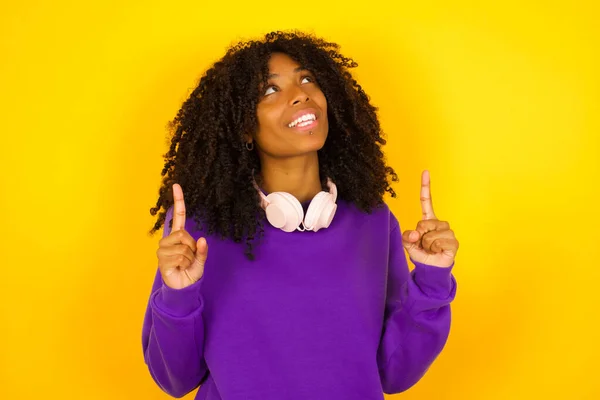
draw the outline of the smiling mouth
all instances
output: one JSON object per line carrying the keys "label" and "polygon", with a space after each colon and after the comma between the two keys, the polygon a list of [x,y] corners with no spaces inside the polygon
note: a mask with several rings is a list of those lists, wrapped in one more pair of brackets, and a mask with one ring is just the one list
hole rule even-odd
{"label": "smiling mouth", "polygon": [[303,115],[290,123],[287,125],[289,128],[293,128],[300,127],[300,128],[308,126],[316,122],[317,118],[316,114],[312,113],[306,113],[308,114]]}
{"label": "smiling mouth", "polygon": [[315,124],[316,120],[307,120],[309,121],[304,121],[294,126],[289,126],[293,128],[297,127],[300,128],[308,126],[313,125]]}
{"label": "smiling mouth", "polygon": [[318,120],[309,120],[311,121],[306,121],[302,123],[300,123],[292,127],[288,126],[290,128],[297,132],[311,131],[315,129],[318,126],[319,122]]}

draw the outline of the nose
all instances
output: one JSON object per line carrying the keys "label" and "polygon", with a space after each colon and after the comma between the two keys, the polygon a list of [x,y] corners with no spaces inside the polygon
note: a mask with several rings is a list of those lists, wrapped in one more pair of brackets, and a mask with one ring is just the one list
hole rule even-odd
{"label": "nose", "polygon": [[292,94],[291,100],[291,104],[294,105],[299,104],[297,103],[307,102],[311,99],[310,98],[306,92],[305,92],[301,86],[297,86],[297,90]]}

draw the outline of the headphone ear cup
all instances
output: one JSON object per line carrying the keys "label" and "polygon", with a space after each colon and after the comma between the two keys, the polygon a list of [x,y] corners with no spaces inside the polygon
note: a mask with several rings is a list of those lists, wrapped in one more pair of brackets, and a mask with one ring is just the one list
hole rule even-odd
{"label": "headphone ear cup", "polygon": [[328,228],[330,225],[333,219],[337,209],[337,205],[333,200],[327,203],[323,211],[320,215],[319,221],[317,224],[317,230],[323,228]]}
{"label": "headphone ear cup", "polygon": [[281,229],[286,232],[292,232],[299,226],[303,219],[304,215],[302,207],[298,200],[289,194],[284,192],[275,192],[268,195],[267,198],[270,204],[266,208],[266,213],[269,223],[275,227]]}
{"label": "headphone ear cup", "polygon": [[330,224],[337,208],[332,195],[329,193],[322,191],[317,194],[313,199],[310,204],[306,214],[305,223],[306,228],[315,232],[322,228],[327,228]]}

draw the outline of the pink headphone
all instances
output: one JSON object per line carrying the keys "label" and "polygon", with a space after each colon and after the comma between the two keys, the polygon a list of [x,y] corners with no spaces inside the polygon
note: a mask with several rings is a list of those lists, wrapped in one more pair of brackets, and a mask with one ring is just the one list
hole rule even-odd
{"label": "pink headphone", "polygon": [[[287,232],[291,232],[297,229],[301,231],[308,230],[317,231],[322,228],[328,228],[335,214],[337,207],[336,201],[337,197],[337,187],[328,177],[327,184],[329,192],[322,191],[316,194],[310,203],[305,218],[301,203],[292,195],[286,192],[274,192],[266,196],[253,179],[253,183],[261,198],[261,207],[265,210],[268,221],[273,226]],[[299,228],[302,223],[304,229]]]}

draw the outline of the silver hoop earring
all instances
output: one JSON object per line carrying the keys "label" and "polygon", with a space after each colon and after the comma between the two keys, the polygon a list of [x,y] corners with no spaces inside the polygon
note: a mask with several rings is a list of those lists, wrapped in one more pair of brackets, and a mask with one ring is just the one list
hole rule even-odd
{"label": "silver hoop earring", "polygon": [[253,142],[246,142],[245,144],[246,148],[248,151],[252,151],[254,147],[254,146]]}

